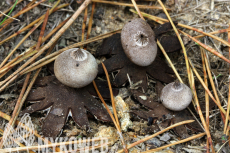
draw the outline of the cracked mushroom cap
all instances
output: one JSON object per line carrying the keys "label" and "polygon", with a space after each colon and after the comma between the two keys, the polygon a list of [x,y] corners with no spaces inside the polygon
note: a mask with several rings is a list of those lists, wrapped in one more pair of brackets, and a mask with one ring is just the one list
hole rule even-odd
{"label": "cracked mushroom cap", "polygon": [[55,61],[54,66],[54,72],[56,77],[59,81],[65,85],[75,88],[80,88],[85,86],[89,84],[94,80],[97,75],[98,71],[98,66],[96,62],[96,60],[92,54],[87,51],[83,49],[77,48],[73,48],[68,50],[67,50],[60,54]]}
{"label": "cracked mushroom cap", "polygon": [[123,28],[121,32],[121,42],[125,53],[130,60],[135,64],[141,66],[147,66],[151,64],[155,59],[157,52],[157,46],[155,40],[155,36],[154,32],[151,28],[147,22],[139,18],[138,19],[134,19],[127,23]]}
{"label": "cracked mushroom cap", "polygon": [[167,85],[162,89],[160,98],[162,102],[163,105],[167,108],[174,111],[180,111],[184,109],[191,103],[192,99],[192,93],[190,88],[186,85],[177,81],[175,82],[170,83]]}

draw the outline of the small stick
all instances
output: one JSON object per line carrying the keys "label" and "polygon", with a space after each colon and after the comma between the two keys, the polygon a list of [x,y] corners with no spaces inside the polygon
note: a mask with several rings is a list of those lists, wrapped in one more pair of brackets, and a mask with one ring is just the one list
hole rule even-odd
{"label": "small stick", "polygon": [[[140,140],[129,145],[128,146],[127,148],[129,149],[137,145],[153,138],[169,130],[181,125],[188,124],[194,122],[194,120],[188,120],[180,122],[179,122],[168,127],[164,129],[163,130],[156,133],[150,136],[144,138]],[[122,150],[120,150],[116,153],[121,153],[123,152],[123,148]]]}
{"label": "small stick", "polygon": [[16,20],[20,22],[20,20],[12,17],[6,14],[1,11],[0,10],[0,14],[4,14],[3,15],[14,20]]}
{"label": "small stick", "polygon": [[169,147],[172,146],[186,142],[197,138],[202,137],[206,134],[205,133],[201,133],[196,135],[195,135],[191,137],[178,141],[171,144],[166,145],[155,149],[152,149],[141,153],[151,153],[156,152]]}

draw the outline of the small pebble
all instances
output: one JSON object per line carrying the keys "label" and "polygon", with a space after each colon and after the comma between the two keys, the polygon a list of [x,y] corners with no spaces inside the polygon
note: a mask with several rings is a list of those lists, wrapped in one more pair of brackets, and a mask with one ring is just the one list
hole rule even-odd
{"label": "small pebble", "polygon": [[101,33],[101,27],[96,26],[96,33],[99,34]]}
{"label": "small pebble", "polygon": [[33,13],[36,15],[40,14],[41,11],[40,8],[36,7],[33,9]]}

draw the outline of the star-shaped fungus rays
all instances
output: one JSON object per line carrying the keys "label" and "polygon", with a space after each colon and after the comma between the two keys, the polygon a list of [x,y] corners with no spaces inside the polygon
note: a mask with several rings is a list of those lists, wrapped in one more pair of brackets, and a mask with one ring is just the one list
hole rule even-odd
{"label": "star-shaped fungus rays", "polygon": [[45,137],[55,137],[59,134],[65,123],[69,113],[76,123],[80,126],[85,129],[89,129],[89,124],[87,116],[87,111],[94,115],[96,119],[107,122],[110,122],[111,120],[110,116],[100,102],[93,98],[93,96],[89,93],[87,88],[91,88],[92,85],[86,86],[87,87],[77,89],[68,87],[59,82],[54,76],[48,76],[43,78],[39,78],[36,82],[39,87],[31,91],[27,99],[29,101],[41,101],[31,105],[21,112],[21,114],[27,113],[31,113],[49,108],[50,108],[47,116],[44,121],[42,128],[42,131]]}
{"label": "star-shaped fungus rays", "polygon": [[[156,58],[152,64],[148,66],[144,67],[136,65],[129,60],[125,54],[122,47],[120,36],[120,34],[116,34],[104,40],[102,44],[97,50],[97,55],[95,56],[106,56],[109,58],[103,62],[107,68],[108,72],[112,72],[118,70],[120,70],[119,71],[114,80],[114,85],[119,86],[120,86],[125,83],[128,79],[127,74],[128,74],[132,82],[135,83],[139,81],[142,81],[141,85],[140,83],[140,87],[142,87],[146,92],[147,86],[147,74],[151,77],[163,82],[168,83],[172,82],[175,79],[169,74],[173,74],[173,72],[171,68],[165,62],[165,61],[158,56]],[[98,74],[100,75],[104,73],[103,69],[101,65],[99,65],[99,70]]]}

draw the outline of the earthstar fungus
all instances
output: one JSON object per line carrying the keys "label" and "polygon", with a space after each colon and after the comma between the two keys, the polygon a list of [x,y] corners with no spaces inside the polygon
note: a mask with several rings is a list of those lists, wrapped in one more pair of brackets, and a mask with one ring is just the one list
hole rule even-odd
{"label": "earthstar fungus", "polygon": [[69,115],[72,116],[73,120],[81,127],[86,130],[90,128],[87,115],[87,111],[94,115],[96,119],[109,122],[111,119],[109,115],[105,109],[100,102],[93,98],[93,96],[89,93],[90,88],[89,84],[93,81],[97,74],[98,70],[98,66],[94,57],[87,51],[82,49],[76,48],[72,48],[74,49],[67,50],[58,56],[58,57],[54,64],[54,71],[56,78],[53,76],[48,76],[37,80],[38,88],[31,91],[27,99],[27,100],[32,101],[40,101],[28,107],[22,111],[22,114],[27,113],[49,109],[48,113],[45,119],[43,124],[42,129],[44,136],[49,137],[55,137],[59,134],[65,123]]}
{"label": "earthstar fungus", "polygon": [[123,28],[121,32],[121,42],[125,53],[128,58],[135,64],[141,66],[149,66],[154,60],[157,54],[157,47],[155,39],[155,35],[154,32],[147,22],[140,18],[136,19],[134,19],[127,23]]}
{"label": "earthstar fungus", "polygon": [[170,83],[163,88],[161,94],[160,98],[162,102],[163,105],[167,108],[174,111],[180,111],[184,109],[191,103],[192,99],[192,94],[191,90],[188,86],[184,84],[179,82],[180,81],[176,81],[171,83]]}

